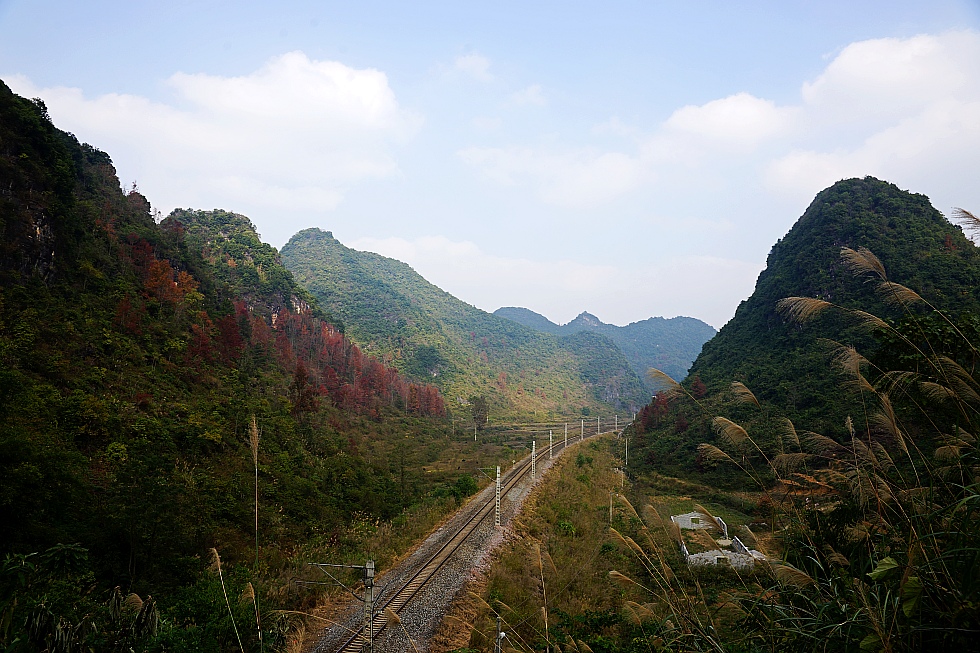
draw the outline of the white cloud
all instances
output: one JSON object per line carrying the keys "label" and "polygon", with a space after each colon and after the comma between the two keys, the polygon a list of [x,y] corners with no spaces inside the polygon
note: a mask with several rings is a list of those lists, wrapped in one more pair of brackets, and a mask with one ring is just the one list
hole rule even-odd
{"label": "white cloud", "polygon": [[360,238],[349,243],[350,247],[377,253],[406,262],[428,280],[448,292],[488,311],[504,306],[525,306],[560,323],[568,322],[585,309],[606,321],[620,325],[650,317],[653,311],[665,316],[695,315],[719,328],[727,321],[742,297],[748,296],[761,269],[757,264],[706,256],[686,256],[663,259],[637,270],[611,265],[588,264],[572,260],[545,261],[503,257],[486,253],[470,241],[453,241],[443,236],[427,236],[409,240],[401,238]]}
{"label": "white cloud", "polygon": [[676,110],[668,119],[662,128],[669,133],[689,135],[715,146],[734,146],[748,150],[760,143],[787,134],[792,126],[796,109],[789,107],[777,107],[774,102],[742,92],[725,98],[714,100],[702,105],[689,105]]}
{"label": "white cloud", "polygon": [[[973,32],[953,32],[940,35],[925,35],[907,39],[879,39],[852,44],[843,51],[814,82],[803,85],[803,108],[815,132],[805,143],[793,143],[765,166],[765,179],[770,189],[804,198],[842,178],[871,175],[892,181],[908,189],[929,194],[940,209],[947,210],[954,204],[980,201],[968,171],[975,170],[976,153],[980,150],[980,34]],[[862,123],[856,131],[853,123]]]}
{"label": "white cloud", "polygon": [[[110,152],[124,180],[135,178],[154,204],[166,210],[175,206],[226,207],[256,216],[272,210],[282,217],[283,210],[321,214],[338,206],[350,186],[368,179],[386,177],[399,173],[391,147],[411,136],[419,128],[420,119],[400,108],[383,72],[371,69],[354,69],[337,62],[312,60],[299,51],[275,57],[253,73],[237,77],[177,73],[166,81],[176,97],[172,104],[131,95],[110,94],[88,99],[79,88],[38,88],[24,77],[10,77],[10,86],[20,94],[44,98],[55,124]],[[270,238],[281,243],[299,228],[309,226],[308,217],[301,223],[283,223]]]}
{"label": "white cloud", "polygon": [[458,56],[454,63],[454,69],[467,75],[479,81],[488,82],[493,80],[493,76],[490,72],[491,61],[484,56],[477,54],[471,54]]}
{"label": "white cloud", "polygon": [[547,105],[547,100],[543,93],[541,86],[538,84],[534,84],[512,94],[510,100],[511,104],[515,106],[525,106],[529,105],[538,106],[543,106]]}
{"label": "white cloud", "polygon": [[950,97],[978,97],[977,80],[980,76],[980,40],[977,33],[965,31],[933,35],[921,35],[906,39],[890,38],[868,40],[850,44],[840,52],[816,79],[803,85],[802,97],[811,112],[819,112],[824,120],[848,122],[869,118],[876,120],[897,119],[922,110],[935,101]]}
{"label": "white cloud", "polygon": [[599,206],[643,189],[652,189],[670,204],[683,205],[684,198],[674,196],[700,186],[703,198],[708,192],[730,192],[736,186],[759,184],[782,204],[789,197],[803,207],[818,191],[844,177],[874,175],[931,195],[941,208],[980,201],[969,175],[980,147],[980,32],[957,31],[935,35],[867,40],[847,45],[814,80],[800,82],[800,101],[781,105],[772,100],[742,92],[701,104],[680,107],[659,125],[645,131],[627,126],[615,118],[592,129],[592,137],[629,136],[636,142],[635,149],[615,150],[596,147],[563,148],[554,142],[545,147],[472,147],[459,151],[462,159],[497,184],[532,187],[542,201],[560,206]]}
{"label": "white cloud", "polygon": [[568,208],[584,208],[599,205],[637,187],[649,175],[642,161],[633,156],[618,152],[605,152],[588,149],[559,152],[547,152],[526,148],[511,147],[503,148],[487,148],[471,147],[458,152],[464,162],[479,168],[488,179],[506,186],[517,186],[529,183],[534,186],[540,199],[547,204]]}

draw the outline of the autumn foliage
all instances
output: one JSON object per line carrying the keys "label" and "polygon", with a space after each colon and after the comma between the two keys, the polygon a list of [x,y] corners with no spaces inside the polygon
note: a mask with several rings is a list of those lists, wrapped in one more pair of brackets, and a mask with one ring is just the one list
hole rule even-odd
{"label": "autumn foliage", "polygon": [[[444,400],[434,386],[407,382],[396,370],[366,355],[330,324],[316,318],[308,311],[298,312],[286,312],[279,314],[272,329],[275,334],[274,353],[284,365],[295,370],[293,382],[294,403],[305,411],[313,408],[312,400],[328,400],[345,410],[377,417],[382,407],[389,406],[404,409],[411,413],[426,416],[445,416]],[[261,317],[251,316],[243,305],[238,305],[238,315],[251,323],[253,333],[263,331],[265,324]]]}
{"label": "autumn foliage", "polygon": [[[437,388],[431,385],[408,382],[396,370],[363,353],[331,324],[314,316],[307,306],[295,311],[284,309],[268,318],[244,301],[236,301],[233,313],[213,319],[205,310],[192,310],[185,358],[198,365],[217,364],[233,367],[246,349],[275,358],[284,368],[294,372],[288,391],[294,414],[316,411],[324,401],[351,413],[377,418],[384,407],[400,409],[418,416],[445,416],[444,401]],[[120,248],[142,280],[142,296],[126,296],[118,303],[115,323],[135,334],[140,333],[147,302],[178,309],[193,309],[200,285],[188,271],[176,269],[168,259],[157,258],[153,247],[144,239],[131,236]]]}

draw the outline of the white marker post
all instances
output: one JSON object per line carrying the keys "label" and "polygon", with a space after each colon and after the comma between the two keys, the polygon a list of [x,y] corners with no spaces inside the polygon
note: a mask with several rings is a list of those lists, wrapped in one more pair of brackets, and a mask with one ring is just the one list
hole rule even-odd
{"label": "white marker post", "polygon": [[499,464],[496,468],[496,477],[495,500],[495,526],[500,527],[500,507],[501,491],[500,468]]}
{"label": "white marker post", "polygon": [[531,478],[534,479],[536,470],[535,466],[536,450],[536,443],[532,438],[532,449],[531,472]]}

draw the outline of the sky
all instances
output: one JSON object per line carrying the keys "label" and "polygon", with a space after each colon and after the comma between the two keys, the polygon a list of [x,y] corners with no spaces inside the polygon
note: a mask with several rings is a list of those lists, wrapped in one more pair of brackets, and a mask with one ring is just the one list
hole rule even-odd
{"label": "sky", "polygon": [[248,215],[265,241],[279,248],[303,228],[330,230],[344,245],[404,260],[435,285],[482,309],[522,305],[563,324],[584,310],[619,325],[655,316],[692,315],[720,328],[751,293],[772,245],[788,231],[820,190],[841,179],[871,175],[929,197],[940,211],[980,210],[977,157],[980,148],[980,1],[582,2],[297,2],[0,0],[0,79],[22,96],[43,98],[56,125],[111,155],[125,189],[135,184],[163,216],[175,208],[225,209]]}

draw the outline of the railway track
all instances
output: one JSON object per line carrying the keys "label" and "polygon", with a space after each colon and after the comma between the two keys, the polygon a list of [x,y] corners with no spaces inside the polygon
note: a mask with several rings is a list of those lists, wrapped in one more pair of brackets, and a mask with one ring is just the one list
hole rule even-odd
{"label": "railway track", "polygon": [[[375,639],[387,625],[389,620],[384,613],[389,610],[396,614],[400,613],[439,571],[460,547],[483,522],[495,514],[495,500],[492,496],[467,520],[413,573],[407,579],[397,591],[376,605],[373,621],[373,631]],[[528,455],[518,463],[501,478],[501,499],[530,473],[532,456]],[[369,635],[366,625],[362,625],[335,652],[340,653],[359,653],[367,648],[369,641]],[[563,441],[555,444],[550,452],[552,456],[563,452],[565,445]],[[542,447],[542,451],[535,456],[535,462],[548,459],[549,455],[547,448]],[[596,437],[594,434],[584,437]],[[576,439],[571,444],[582,440]]]}

